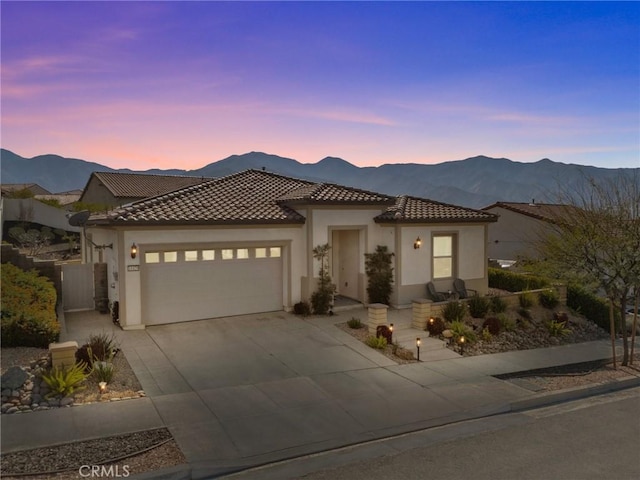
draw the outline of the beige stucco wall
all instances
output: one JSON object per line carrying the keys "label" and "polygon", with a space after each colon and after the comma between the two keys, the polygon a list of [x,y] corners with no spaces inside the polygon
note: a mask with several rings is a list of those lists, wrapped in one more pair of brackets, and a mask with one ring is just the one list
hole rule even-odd
{"label": "beige stucco wall", "polygon": [[499,221],[489,224],[488,245],[488,255],[490,259],[511,260],[516,260],[521,256],[535,256],[534,244],[541,234],[548,230],[545,222],[501,207],[495,207],[486,211],[499,215]]}

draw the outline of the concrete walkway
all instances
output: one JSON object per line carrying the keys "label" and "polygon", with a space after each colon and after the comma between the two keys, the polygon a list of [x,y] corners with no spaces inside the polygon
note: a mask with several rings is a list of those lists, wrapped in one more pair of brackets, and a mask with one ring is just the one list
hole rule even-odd
{"label": "concrete walkway", "polygon": [[[85,340],[89,333],[113,331],[149,398],[46,411],[2,416],[2,453],[165,426],[169,428],[187,458],[190,465],[169,471],[176,478],[207,478],[248,467],[379,438],[523,408],[550,398],[515,384],[495,379],[494,375],[574,363],[611,358],[610,343],[604,341],[462,358],[432,339],[418,363],[399,365],[333,325],[355,316],[367,318],[363,308],[329,317],[303,319],[284,313],[228,318],[154,327],[141,331],[123,332],[110,323],[108,316],[93,314],[67,314],[65,339]],[[402,325],[410,311],[390,310],[390,321]],[[417,333],[408,331],[409,339]]]}

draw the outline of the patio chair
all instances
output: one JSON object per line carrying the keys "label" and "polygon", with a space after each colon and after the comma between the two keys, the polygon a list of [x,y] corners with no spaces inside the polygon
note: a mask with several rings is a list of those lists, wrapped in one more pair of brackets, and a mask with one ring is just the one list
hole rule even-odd
{"label": "patio chair", "polygon": [[[457,294],[460,299],[465,299],[478,294],[476,290],[471,289],[467,289],[465,283],[461,278],[456,278],[453,283],[454,292]],[[472,292],[472,294],[469,293]]]}
{"label": "patio chair", "polygon": [[447,300],[448,294],[443,292],[437,292],[435,286],[432,282],[428,282],[427,285],[427,293],[430,299],[435,302],[442,302]]}

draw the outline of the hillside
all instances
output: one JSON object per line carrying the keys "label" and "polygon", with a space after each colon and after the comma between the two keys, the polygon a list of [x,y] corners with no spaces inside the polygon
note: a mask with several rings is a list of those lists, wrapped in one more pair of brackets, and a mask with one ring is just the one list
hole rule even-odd
{"label": "hillside", "polygon": [[[340,158],[327,157],[314,164],[303,164],[295,160],[259,152],[252,152],[242,155],[236,155],[214,162],[195,170],[148,170],[143,173],[216,177],[227,175],[250,168],[263,169],[285,175],[317,181],[337,183],[393,195],[408,194],[454,204],[478,208],[500,201],[553,201],[558,184],[568,188],[586,176],[597,178],[609,178],[620,173],[640,172],[640,169],[608,169],[564,164],[545,159],[532,163],[515,162],[505,158],[493,158],[482,156],[432,165],[416,164],[388,164],[377,167],[358,167]],[[83,188],[92,171],[118,171],[131,172],[131,170],[115,170],[100,164],[77,159],[69,159],[54,155],[42,155],[31,158],[25,158],[2,148],[1,155],[2,183],[20,183],[35,182],[54,192]]]}

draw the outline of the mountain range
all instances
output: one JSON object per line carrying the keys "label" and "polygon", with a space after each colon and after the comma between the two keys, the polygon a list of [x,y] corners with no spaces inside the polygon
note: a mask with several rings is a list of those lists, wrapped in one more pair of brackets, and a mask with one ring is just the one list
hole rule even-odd
{"label": "mountain range", "polygon": [[[610,169],[561,163],[546,159],[531,163],[516,162],[508,159],[482,156],[436,164],[387,164],[376,167],[358,167],[340,158],[327,157],[314,164],[304,164],[292,159],[259,152],[252,152],[241,155],[234,155],[194,170],[171,169],[167,170],[152,169],[136,173],[217,177],[253,168],[314,181],[335,183],[392,195],[406,194],[479,209],[498,201],[516,202],[543,201],[553,202],[557,188],[570,188],[585,178],[606,179],[621,175],[640,175],[640,169]],[[128,169],[114,169],[97,163],[50,154],[25,158],[3,148],[1,154],[1,183],[36,183],[54,193],[84,188],[92,172],[98,171],[134,172]]]}

